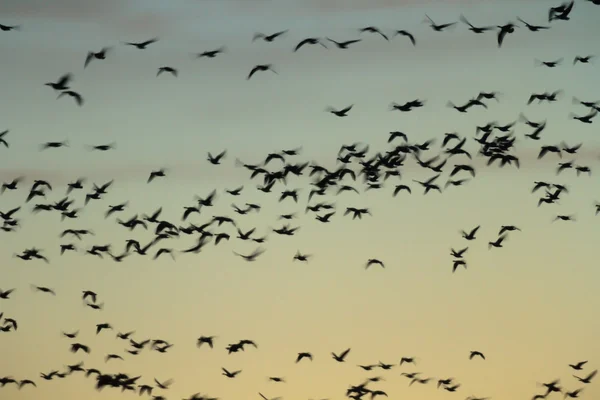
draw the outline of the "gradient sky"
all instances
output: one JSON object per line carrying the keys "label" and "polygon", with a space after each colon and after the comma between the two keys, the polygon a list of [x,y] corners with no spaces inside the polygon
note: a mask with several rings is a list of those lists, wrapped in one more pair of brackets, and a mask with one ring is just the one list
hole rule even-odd
{"label": "gradient sky", "polygon": [[[56,187],[47,200],[59,201],[67,183],[83,175],[97,184],[116,179],[107,196],[82,210],[80,220],[60,222],[56,214],[32,216],[27,204],[19,214],[23,226],[17,233],[0,235],[0,289],[17,288],[9,300],[0,300],[0,312],[19,321],[19,331],[0,335],[0,375],[35,379],[39,389],[0,388],[0,399],[25,400],[115,399],[138,396],[108,389],[98,394],[82,375],[46,383],[38,374],[83,361],[86,367],[145,376],[140,383],[174,378],[175,384],[164,395],[171,400],[200,392],[225,399],[257,399],[257,392],[289,399],[342,399],[347,386],[381,374],[387,381],[372,386],[386,391],[390,397],[426,400],[487,396],[497,399],[527,399],[542,390],[535,384],[561,377],[566,389],[580,388],[567,364],[589,359],[588,372],[600,363],[600,321],[593,310],[600,307],[598,257],[600,217],[594,218],[594,200],[600,200],[599,179],[569,171],[556,178],[556,157],[536,161],[540,144],[585,144],[574,160],[595,170],[600,152],[597,124],[586,125],[570,119],[569,112],[587,113],[570,99],[595,100],[600,87],[598,64],[572,66],[572,57],[598,52],[600,7],[578,0],[569,22],[554,22],[548,32],[532,33],[520,27],[498,50],[494,34],[473,35],[461,24],[439,34],[422,22],[426,13],[437,22],[456,21],[462,12],[476,25],[500,25],[520,17],[534,24],[547,24],[547,8],[559,2],[494,0],[485,1],[183,0],[160,1],[1,0],[0,24],[22,24],[21,32],[0,32],[0,130],[9,129],[10,150],[0,148],[0,182],[26,176],[26,189],[0,196],[2,212],[23,203],[32,179],[48,179]],[[415,143],[438,137],[433,156],[445,131],[473,137],[476,124],[513,122],[522,111],[531,119],[549,121],[539,143],[524,139],[530,128],[518,123],[515,130],[522,169],[487,167],[477,158],[478,176],[465,187],[425,196],[419,190],[393,198],[391,179],[384,190],[325,198],[339,206],[331,224],[321,224],[303,213],[309,188],[307,178],[292,179],[288,186],[302,189],[299,206],[256,191],[234,159],[257,164],[270,152],[302,146],[300,159],[332,166],[341,143],[368,142],[372,151],[387,150],[388,131],[401,130]],[[82,247],[112,242],[119,249],[130,236],[148,242],[150,233],[130,233],[102,216],[109,204],[131,201],[122,219],[164,207],[163,216],[176,222],[187,204],[217,188],[217,207],[191,219],[198,225],[216,215],[234,215],[229,204],[261,203],[261,213],[238,218],[243,230],[256,226],[258,237],[281,225],[276,216],[298,210],[299,233],[291,238],[269,234],[266,253],[254,263],[246,263],[231,252],[251,252],[255,245],[236,241],[173,261],[132,256],[119,264],[80,254],[59,255],[59,232],[68,228],[88,228],[96,232]],[[387,32],[407,28],[417,37],[417,47],[397,37],[389,43],[371,34],[347,51],[308,46],[293,54],[292,49],[304,37],[317,36],[343,40],[359,37],[358,29],[372,24]],[[147,352],[104,364],[106,353],[122,353],[126,346],[110,332],[95,336],[95,324],[109,322],[119,331],[136,330],[135,339],[162,338],[176,345],[166,354]],[[535,179],[567,184],[571,192],[556,205],[536,207],[538,196],[530,194]],[[457,394],[409,383],[400,373],[415,371],[437,378],[455,377],[462,385]],[[451,273],[450,247],[465,247],[458,231],[483,225],[467,254],[469,269]],[[43,85],[66,72],[74,73],[73,89],[82,93],[87,103],[80,108]],[[445,106],[449,100],[461,105],[482,90],[503,92],[499,102],[463,115]],[[419,365],[366,374],[355,364],[398,363],[402,356],[417,356]],[[69,343],[59,332],[81,329],[78,340],[93,348],[89,356],[68,353]],[[43,248],[51,263],[25,263],[11,256],[30,246]],[[530,92],[565,90],[557,103],[525,106]],[[243,338],[256,339],[260,349],[227,356],[223,346]],[[79,296],[84,289],[96,290],[106,308],[98,313],[83,306]],[[518,225],[523,231],[510,234],[504,248],[487,250],[504,224]],[[427,106],[410,113],[389,112],[389,102],[405,102],[419,97]],[[357,222],[340,216],[346,206],[370,207],[374,216]],[[253,33],[285,30],[290,33],[273,43],[251,42]],[[95,60],[83,71],[84,56],[105,46],[115,46],[105,61]],[[273,63],[279,75],[266,73],[244,80],[250,69],[258,63]],[[161,40],[142,51],[120,45],[120,41],[142,41],[156,36]],[[407,161],[402,182],[431,176]],[[218,335],[215,351],[194,347],[199,335]],[[191,54],[223,46],[227,52],[214,59],[194,60]],[[322,112],[328,106],[340,107],[356,104],[346,119]],[[84,146],[117,142],[115,152],[89,153]],[[206,154],[229,149],[223,166],[207,163]],[[69,140],[70,147],[39,152],[41,142]],[[562,58],[566,62],[556,69],[536,67],[534,61]],[[145,184],[149,172],[164,166],[169,178]],[[179,68],[180,78],[154,75],[163,64]],[[376,257],[386,262],[386,269],[363,270],[366,259]],[[329,352],[352,348],[345,365],[334,362]],[[56,298],[30,291],[30,283],[55,288]],[[312,351],[314,363],[293,364],[299,351]],[[291,261],[297,250],[315,255],[307,265]],[[244,184],[246,192],[235,200],[221,191]],[[220,367],[244,371],[233,381],[220,376]],[[598,382],[588,385],[581,398],[599,398]],[[558,214],[575,214],[575,223],[549,223]],[[488,359],[468,361],[469,350],[481,350]],[[268,383],[266,376],[285,376],[287,384]],[[194,239],[181,239],[172,246],[184,249]]]}

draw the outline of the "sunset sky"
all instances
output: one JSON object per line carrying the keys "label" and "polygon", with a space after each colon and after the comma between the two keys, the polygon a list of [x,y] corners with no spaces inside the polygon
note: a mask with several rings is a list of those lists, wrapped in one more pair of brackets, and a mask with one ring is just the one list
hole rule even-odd
{"label": "sunset sky", "polygon": [[[540,0],[270,0],[1,0],[0,25],[21,25],[20,31],[0,32],[0,129],[11,148],[0,147],[0,183],[24,176],[21,190],[0,194],[0,212],[22,205],[16,216],[23,227],[12,233],[0,232],[0,290],[16,288],[8,300],[0,300],[0,312],[19,321],[17,332],[0,333],[0,376],[34,380],[39,388],[0,387],[0,400],[118,399],[139,397],[116,389],[94,390],[94,379],[76,375],[48,382],[38,376],[79,362],[107,373],[142,375],[139,384],[175,379],[170,390],[152,393],[174,400],[199,392],[225,400],[260,400],[258,393],[287,400],[342,400],[347,387],[374,376],[386,377],[371,388],[385,390],[390,399],[437,400],[472,396],[524,400],[544,391],[537,384],[559,378],[567,391],[583,387],[571,374],[585,375],[600,366],[599,265],[600,214],[595,218],[595,201],[600,200],[598,119],[591,126],[572,119],[569,114],[585,115],[589,110],[571,99],[600,100],[599,62],[573,66],[573,57],[598,53],[600,6],[577,0],[570,21],[552,21],[550,30],[534,33],[521,26],[498,49],[495,31],[475,36],[461,21],[445,32],[435,32],[424,22],[426,13],[438,24],[456,21],[462,13],[476,26],[502,25],[520,18],[535,25],[548,25],[548,8],[561,2]],[[474,161],[451,157],[439,182],[443,185],[453,164],[470,163],[477,168],[477,177],[464,186],[424,196],[416,182],[433,176],[408,159],[401,179],[390,178],[383,189],[365,192],[362,182],[345,181],[361,191],[315,198],[336,204],[337,212],[326,225],[304,212],[311,187],[307,176],[290,178],[287,187],[299,189],[300,201],[277,201],[284,186],[276,185],[271,196],[255,190],[257,183],[234,160],[259,164],[268,153],[301,147],[301,153],[289,162],[314,162],[334,169],[339,146],[359,141],[370,146],[370,155],[388,150],[388,132],[404,131],[412,144],[436,138],[427,158],[437,154],[446,131],[466,136]],[[130,237],[147,244],[153,232],[128,231],[114,221],[163,209],[162,217],[180,226],[183,207],[195,205],[195,195],[204,197],[217,188],[216,206],[188,219],[199,226],[217,214],[234,217],[243,231],[256,227],[256,238],[268,234],[264,254],[250,264],[232,253],[250,254],[258,244],[237,240],[230,226],[212,230],[232,234],[229,244],[210,245],[198,255],[176,254],[176,261],[131,255],[120,264],[75,252],[59,256],[59,244],[73,242],[82,250],[111,242],[119,254]],[[522,111],[531,121],[548,121],[540,142],[523,137],[533,129],[520,122],[515,125],[516,146],[522,168],[489,166],[476,153],[475,128],[494,120],[503,125],[516,120]],[[33,205],[63,199],[66,184],[86,176],[86,190],[72,193],[79,209],[92,184],[116,180],[105,197],[82,208],[79,219],[61,221],[57,213],[31,214]],[[557,155],[537,160],[540,145],[556,145],[584,143],[578,154],[562,158],[592,168],[591,177],[568,170],[556,176]],[[146,349],[138,357],[126,354],[127,344],[114,336],[133,329],[137,340],[162,338],[175,345],[165,355]],[[565,184],[569,189],[558,204],[535,207],[544,190],[531,194],[534,180]],[[71,86],[86,99],[82,108],[43,85],[69,72],[75,76]],[[401,372],[422,372],[422,377],[453,378],[462,385],[455,394],[436,388],[435,383],[410,385]],[[462,105],[482,91],[500,91],[499,102],[487,101],[488,109],[474,107],[465,115],[445,106],[449,101]],[[346,50],[308,46],[292,52],[298,41],[311,36],[338,40],[363,39]],[[372,25],[389,35],[402,28],[416,36],[416,47],[399,35],[388,42],[358,29]],[[47,179],[54,187],[45,198],[24,202],[34,179]],[[41,248],[51,262],[24,262],[12,256],[30,247]],[[529,94],[564,89],[557,102],[526,105]],[[290,225],[302,227],[292,238],[272,233],[284,223],[278,215],[297,212]],[[224,347],[241,339],[254,339],[259,348],[228,356]],[[467,268],[452,273],[451,249],[467,247]],[[426,106],[408,113],[391,112],[388,105],[421,98]],[[81,290],[96,291],[105,309],[96,312],[82,304]],[[487,250],[502,225],[516,225],[502,248]],[[368,207],[373,215],[356,221],[342,215],[347,206]],[[80,242],[58,236],[65,229],[90,229],[95,233]],[[238,217],[230,204],[261,203],[261,212]],[[93,60],[84,71],[86,53],[111,45],[106,60]],[[290,29],[273,43],[251,40],[255,32],[269,33]],[[392,370],[365,372],[356,365],[381,362],[397,364]],[[163,245],[180,250],[194,245],[195,237],[181,237]],[[104,219],[107,206],[130,201],[125,213]],[[253,65],[272,63],[277,73],[264,72],[245,80]],[[591,400],[600,397],[600,382],[591,382],[580,397]],[[216,335],[214,350],[194,346],[200,335]],[[225,52],[213,59],[194,59],[194,54],[225,46]],[[355,104],[346,119],[323,111],[329,106],[341,108]],[[73,341],[90,345],[91,355],[69,353]],[[69,147],[39,151],[43,142],[68,140]],[[352,347],[345,364],[334,362],[330,353]],[[481,225],[477,240],[469,243],[459,233]],[[121,44],[160,38],[143,51]],[[149,173],[166,167],[168,177],[146,184]],[[87,146],[114,143],[115,151],[90,153]],[[228,149],[222,165],[210,165],[206,157]],[[413,192],[391,197],[395,183],[411,185]],[[30,284],[54,288],[57,297],[31,291]],[[294,363],[297,352],[312,351],[315,361]],[[561,58],[565,61],[554,69],[537,66],[535,60],[551,61]],[[179,77],[155,74],[162,65],[179,69]],[[95,325],[108,321],[116,330],[95,335]],[[386,268],[363,268],[369,258],[384,260]],[[234,380],[221,376],[221,368],[244,371]],[[403,356],[416,356],[417,366],[397,366]],[[589,359],[583,372],[572,371],[567,364]],[[297,251],[313,255],[307,264],[292,260]],[[551,222],[557,214],[575,215],[575,222]],[[243,194],[235,199],[223,191],[244,185]],[[471,349],[483,352],[487,360],[468,360]],[[61,330],[81,332],[75,341],[61,337]],[[121,354],[125,360],[103,361],[107,353]],[[270,375],[286,377],[287,383],[267,382]]]}

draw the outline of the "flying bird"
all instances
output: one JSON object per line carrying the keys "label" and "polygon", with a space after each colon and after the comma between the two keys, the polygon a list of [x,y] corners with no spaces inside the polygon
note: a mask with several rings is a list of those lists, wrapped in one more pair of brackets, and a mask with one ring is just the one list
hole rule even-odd
{"label": "flying bird", "polygon": [[147,48],[147,46],[156,42],[160,39],[156,38],[153,38],[142,42],[123,42],[123,44],[135,47],[140,50],[143,50]]}
{"label": "flying bird", "polygon": [[254,66],[251,70],[246,79],[249,80],[255,73],[260,72],[270,71],[276,74],[278,74],[273,68],[273,64],[261,64]]}
{"label": "flying bird", "polygon": [[157,77],[164,73],[170,73],[172,76],[177,77],[178,77],[178,70],[172,67],[166,66],[162,66],[164,67],[159,67],[156,75]]}

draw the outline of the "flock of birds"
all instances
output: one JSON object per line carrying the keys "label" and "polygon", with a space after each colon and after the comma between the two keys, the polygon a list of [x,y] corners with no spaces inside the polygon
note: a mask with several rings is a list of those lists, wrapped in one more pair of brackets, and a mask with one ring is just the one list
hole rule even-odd
{"label": "flock of birds", "polygon": [[[455,132],[445,133],[440,148],[434,150],[435,138],[419,143],[411,141],[403,131],[389,132],[389,149],[370,153],[370,146],[356,143],[342,145],[335,159],[338,165],[335,169],[299,160],[301,148],[287,149],[267,154],[263,161],[253,164],[236,159],[236,165],[247,169],[250,181],[259,180],[255,188],[261,192],[277,196],[279,202],[298,204],[302,202],[300,187],[290,187],[291,178],[309,175],[311,182],[303,212],[312,214],[319,223],[331,223],[338,213],[353,220],[371,217],[371,209],[351,204],[339,212],[335,202],[314,200],[344,193],[385,189],[387,180],[398,180],[391,191],[391,196],[410,195],[420,186],[424,195],[463,186],[478,175],[472,161],[475,156],[485,158],[488,166],[498,163],[500,167],[520,168],[520,161],[515,152],[514,126],[520,122],[532,129],[524,138],[537,142],[546,128],[546,121],[531,121],[522,113],[513,121],[502,123],[492,121],[483,126],[477,126],[472,141],[479,145],[476,153],[467,147],[468,138]],[[153,238],[145,243],[131,238],[123,244],[83,244],[94,236],[93,229],[65,228],[58,233],[64,241],[56,251],[62,256],[74,251],[119,263],[134,254],[156,258],[199,253],[208,245],[219,246],[233,239],[257,244],[251,253],[232,252],[248,262],[256,261],[264,252],[269,232],[258,237],[257,228],[243,229],[242,216],[261,212],[261,204],[241,201],[248,184],[223,191],[222,196],[232,199],[232,212],[238,215],[238,220],[226,215],[214,215],[202,223],[190,222],[194,217],[205,215],[217,201],[216,189],[204,197],[197,197],[182,209],[180,218],[168,220],[162,216],[162,206],[147,215],[135,210],[126,218],[117,217],[129,211],[129,201],[103,206],[103,216],[131,232],[140,230],[152,232]],[[77,221],[81,211],[98,205],[111,188],[113,181],[88,184],[86,178],[73,179],[62,195],[52,182],[35,178],[27,189],[24,177],[17,177],[1,184],[0,195],[12,196],[25,188],[23,205],[7,210],[0,210],[1,228],[5,234],[18,234],[29,204],[34,215],[41,212],[58,214],[61,221]],[[41,373],[39,378],[46,381],[66,378],[78,373],[94,379],[96,389],[111,388],[150,396],[155,400],[165,400],[173,380],[148,379],[86,367],[80,362],[64,369]],[[558,379],[542,384],[544,391],[534,396],[533,400],[545,398],[554,393],[563,393],[565,398],[578,398],[584,387],[592,382],[598,370],[584,371],[587,361],[570,364],[575,381],[583,386],[570,390],[563,388]],[[556,175],[572,168],[577,174],[591,174],[591,167],[572,160],[563,162],[563,157],[575,156],[583,144],[571,145],[564,143],[540,146],[538,158],[553,156],[557,158]],[[162,339],[133,339],[133,332],[117,332],[116,337],[129,345],[126,356],[134,356],[145,350],[166,353],[174,344]],[[534,25],[517,18],[522,25],[531,32],[550,30],[553,24],[570,20],[574,5],[572,1],[549,9],[547,25]],[[558,203],[562,195],[569,193],[568,186],[559,183],[535,181],[531,193],[544,189],[537,206]],[[401,372],[411,385],[437,382],[437,387],[448,392],[457,392],[462,385],[454,378],[433,378],[418,372]],[[383,377],[372,377],[347,389],[346,397],[356,400],[387,395],[385,391],[371,387]],[[519,25],[510,21],[504,25],[477,27],[461,15],[460,20],[475,34],[496,31],[498,48]],[[80,107],[84,103],[83,95],[71,88],[72,74],[66,73],[55,82],[45,83],[62,97],[72,97]],[[488,101],[500,101],[498,92],[479,92],[462,105],[447,104],[459,112],[466,113],[473,107],[488,108]],[[328,38],[309,37],[301,41],[293,48],[294,52],[312,44],[327,48],[327,42],[344,51],[362,39],[339,41]],[[600,110],[600,101],[584,101],[573,97],[573,101],[589,111],[584,114],[571,114],[572,119],[590,125]],[[279,215],[282,225],[271,232],[280,236],[294,236],[301,227],[293,225],[297,212]],[[428,179],[405,182],[403,168],[407,162],[413,162],[433,175]],[[78,340],[79,331],[61,333],[70,343],[70,352],[84,356],[92,351],[90,346]],[[487,243],[490,248],[501,248],[509,235],[521,230],[518,226],[508,224],[498,227],[498,235]],[[389,370],[398,365],[416,365],[416,357],[402,357],[399,364],[379,362],[357,366],[366,371]],[[361,33],[378,34],[384,41],[401,35],[417,46],[416,36],[406,30],[397,30],[390,36],[373,26],[360,29]],[[39,386],[35,378],[0,377],[0,388]],[[32,246],[14,255],[23,261],[50,261],[44,250]],[[460,267],[467,268],[465,256],[468,246],[450,250],[452,274]],[[101,312],[104,304],[93,290],[84,290],[81,295],[86,307]],[[19,329],[17,318],[0,312],[0,332],[8,334]],[[409,112],[425,105],[425,100],[415,99],[402,104],[392,103],[389,109],[400,112]],[[562,92],[532,93],[525,103],[557,101]],[[244,351],[248,346],[259,348],[254,340],[242,339],[224,347],[228,354]],[[106,47],[97,52],[89,51],[84,60],[84,68],[107,57],[112,47]],[[147,184],[168,178],[169,172],[165,167],[148,172]],[[207,162],[216,167],[227,159],[227,150],[207,154]],[[270,34],[257,33],[252,39],[273,42],[287,34],[285,30]],[[476,240],[480,225],[460,232],[466,244]],[[272,63],[251,67],[247,80],[259,72],[276,72]],[[69,140],[42,143],[40,151],[69,147]],[[339,118],[348,116],[354,105],[341,108],[328,107],[326,111]],[[216,336],[199,336],[196,346],[214,348]],[[458,22],[438,24],[427,16],[427,22],[434,31],[442,32]],[[142,42],[123,43],[143,51],[159,40],[155,38]],[[214,58],[225,52],[225,46],[195,55],[200,58]],[[0,290],[0,305],[20,293],[14,289]],[[0,131],[0,146],[10,151],[10,130]],[[183,236],[192,236],[194,245],[181,248],[171,244]],[[363,268],[385,267],[384,260],[373,258],[364,261]],[[98,336],[114,329],[110,322],[96,324],[95,332]],[[346,362],[350,352],[350,348],[330,355],[338,363]],[[116,150],[116,142],[88,146],[95,151]],[[170,66],[161,66],[156,76],[168,73],[177,78],[179,70]],[[312,352],[304,351],[297,354],[296,363],[314,360]],[[574,57],[573,64],[588,64],[593,60],[593,54]],[[242,371],[222,368],[222,376],[234,380]],[[52,288],[32,285],[34,291],[49,295],[58,295]],[[186,400],[215,400],[218,398],[196,392]],[[293,257],[293,261],[308,262],[311,255],[298,251]],[[576,221],[571,214],[556,214],[553,221]],[[560,60],[535,62],[552,69],[561,64]],[[19,31],[21,26],[0,24],[2,32]],[[471,351],[467,358],[486,360],[482,351]],[[106,354],[105,361],[123,360],[124,354]],[[285,384],[285,377],[271,376],[268,381]],[[449,168],[444,184],[438,181]],[[45,200],[55,192],[57,196],[54,201]],[[595,214],[600,213],[600,203],[595,204]],[[83,193],[80,200],[75,195],[78,191]],[[586,0],[599,6],[598,0]],[[471,396],[469,400],[487,399]]]}

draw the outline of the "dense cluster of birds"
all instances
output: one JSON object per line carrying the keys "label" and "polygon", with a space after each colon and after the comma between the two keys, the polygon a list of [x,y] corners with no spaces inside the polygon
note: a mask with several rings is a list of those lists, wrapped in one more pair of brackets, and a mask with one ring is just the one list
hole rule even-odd
{"label": "dense cluster of birds", "polygon": [[[235,159],[236,165],[247,170],[251,181],[260,180],[256,188],[259,192],[276,195],[279,202],[302,203],[301,187],[290,187],[291,178],[305,176],[312,180],[301,212],[312,213],[318,223],[329,223],[339,213],[336,203],[314,199],[351,192],[383,190],[388,179],[397,179],[390,196],[411,195],[419,186],[425,195],[463,186],[478,175],[472,162],[475,157],[483,157],[487,166],[520,168],[520,159],[515,153],[515,127],[519,122],[532,130],[524,135],[527,140],[538,141],[546,128],[546,121],[531,121],[522,112],[512,121],[504,123],[492,121],[483,126],[476,126],[473,141],[479,146],[476,153],[467,147],[468,138],[455,132],[445,133],[440,147],[435,149],[436,138],[414,143],[404,131],[389,132],[389,148],[372,153],[369,145],[356,143],[342,145],[335,157],[338,166],[334,168],[299,160],[301,147],[272,152],[258,163],[248,163]],[[164,219],[161,207],[148,214],[133,210],[128,217],[118,218],[129,210],[129,201],[103,206],[103,216],[131,232],[140,230],[152,232],[152,238],[145,242],[130,238],[122,245],[105,243],[84,245],[95,234],[92,229],[65,228],[58,233],[65,242],[55,251],[62,256],[74,251],[120,263],[131,255],[174,258],[181,253],[198,254],[210,244],[219,246],[232,239],[255,243],[256,249],[250,253],[232,252],[248,262],[256,261],[264,252],[269,232],[258,237],[257,228],[243,229],[240,220],[244,215],[261,212],[261,204],[241,201],[248,184],[223,191],[222,196],[232,199],[231,211],[241,218],[235,219],[226,215],[214,215],[202,223],[190,222],[194,215],[201,216],[215,205],[218,193],[215,189],[203,197],[197,196],[184,207],[178,219]],[[24,205],[0,211],[1,229],[6,234],[18,234],[28,206],[34,215],[41,212],[57,214],[61,221],[76,221],[82,210],[100,202],[111,188],[114,180],[88,185],[85,177],[76,178],[63,189],[48,181],[34,178],[27,188],[25,176],[1,183],[0,195],[24,189]],[[163,400],[174,380],[145,379],[121,373],[110,373],[84,366],[83,362],[40,374],[39,378],[48,381],[67,378],[79,372],[95,380],[96,389],[112,388],[150,396],[155,400]],[[496,32],[498,48],[520,25],[533,33],[551,29],[553,23],[570,20],[574,5],[572,1],[548,9],[548,25],[534,25],[521,19],[496,26],[477,27],[461,15],[459,20],[474,34]],[[571,390],[562,387],[558,379],[542,384],[544,391],[534,396],[533,400],[546,398],[553,393],[563,393],[566,398],[578,398],[584,387],[592,382],[598,370],[584,371],[587,361],[570,364],[575,382],[584,385]],[[538,158],[553,156],[557,157],[556,176],[571,168],[577,174],[591,174],[591,166],[578,164],[575,159],[563,162],[563,157],[575,156],[583,144],[571,145],[563,143],[540,146]],[[134,331],[117,333],[115,337],[131,347],[126,350],[127,356],[134,356],[145,350],[165,353],[174,345],[163,339],[134,339]],[[438,383],[436,388],[455,393],[462,386],[454,377],[434,378],[419,372],[401,372],[412,384]],[[537,205],[556,204],[569,190],[566,184],[535,181],[531,191],[545,190]],[[371,387],[383,377],[372,377],[347,389],[346,396],[354,400],[387,396],[385,391]],[[449,101],[447,105],[465,114],[473,107],[488,108],[489,101],[500,101],[500,92],[483,90],[459,106]],[[80,107],[84,104],[84,97],[71,87],[73,75],[68,73],[47,85],[58,93],[56,98],[72,97]],[[328,38],[309,37],[293,46],[294,53],[309,45],[318,45],[327,49],[329,42],[342,51],[359,42],[361,38],[339,41]],[[573,103],[587,109],[587,113],[571,114],[572,119],[590,125],[600,110],[600,101],[585,101],[573,97]],[[406,37],[414,47],[418,44],[416,37],[408,30],[398,30],[388,34],[373,26],[360,28],[359,33],[375,34],[388,41],[397,36]],[[270,230],[279,236],[294,236],[301,227],[292,225],[298,212],[280,214],[281,226]],[[79,331],[61,332],[72,353],[90,354],[92,347],[79,341]],[[431,178],[405,183],[403,168],[409,161],[432,173]],[[498,235],[487,243],[489,248],[502,248],[509,235],[521,230],[518,226],[508,224],[498,227]],[[417,363],[416,357],[402,357],[399,363],[377,363],[357,365],[365,371],[384,370]],[[17,252],[14,256],[26,262],[41,260],[49,263],[51,257],[44,250],[33,247]],[[5,376],[0,379],[0,388],[38,386],[38,380]],[[350,205],[341,210],[343,217],[359,220],[373,215],[370,209],[359,205]],[[451,248],[452,274],[460,267],[467,268],[466,254],[469,247],[460,246],[458,250]],[[84,290],[81,294],[85,307],[102,312],[104,304],[93,290]],[[524,103],[557,102],[563,91],[558,90],[553,92],[533,93]],[[426,100],[416,99],[400,104],[390,103],[391,111],[408,112],[425,106]],[[84,58],[84,67],[107,58],[113,47],[105,47],[96,52],[90,50]],[[228,354],[244,351],[249,346],[259,349],[255,340],[241,339],[225,346]],[[0,313],[0,332],[9,333],[18,331],[17,318]],[[270,34],[257,33],[251,39],[272,42],[283,37],[288,31],[284,30]],[[216,167],[227,159],[227,150],[207,154],[207,162]],[[148,172],[147,184],[168,177],[169,172],[165,167]],[[69,147],[69,140],[44,142],[40,147],[41,151]],[[347,117],[354,107],[350,105],[342,108],[326,107],[326,111],[337,117]],[[196,346],[214,349],[217,336],[199,336]],[[427,15],[425,19],[434,31],[442,32],[458,23],[454,22],[438,24]],[[144,51],[159,40],[154,38],[141,42],[123,42],[128,46]],[[116,142],[88,145],[89,151],[116,151]],[[460,232],[466,242],[476,241],[481,225]],[[251,67],[247,80],[259,72],[276,71],[271,63]],[[223,47],[195,54],[199,58],[214,58],[227,51]],[[10,150],[10,130],[0,131],[0,147]],[[158,67],[156,77],[167,73],[177,78],[179,70],[170,66]],[[169,245],[185,235],[194,238],[193,244],[186,247]],[[330,355],[338,363],[346,362],[350,352],[350,348]],[[0,304],[13,298],[16,289],[0,289]],[[32,284],[32,290],[48,295],[58,295],[52,288]],[[590,64],[594,55],[580,55],[573,58],[573,64]],[[294,362],[313,361],[313,353],[304,351],[297,354]],[[559,66],[564,59],[549,61],[534,60],[537,65],[553,68]],[[387,266],[383,260],[370,257],[361,267]],[[95,335],[115,329],[109,322],[96,324]],[[575,221],[575,215],[556,213],[552,221]],[[312,255],[298,251],[291,260],[307,263]],[[218,398],[196,392],[186,400],[215,400]],[[235,379],[242,371],[222,368],[222,376]],[[0,24],[2,32],[19,31],[21,26]],[[471,351],[468,360],[486,359],[481,351]],[[105,361],[122,360],[125,355],[110,353],[105,356]],[[271,376],[268,381],[285,384],[285,377]],[[443,184],[438,181],[447,170],[447,164],[450,170]],[[47,200],[48,196],[63,190],[53,201]],[[600,214],[600,203],[595,203],[595,214]],[[83,193],[79,200],[74,195],[79,191]],[[469,400],[487,399],[471,396]],[[598,6],[597,0],[586,0]]]}

